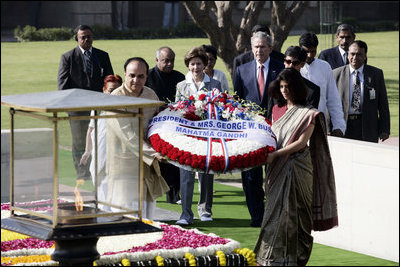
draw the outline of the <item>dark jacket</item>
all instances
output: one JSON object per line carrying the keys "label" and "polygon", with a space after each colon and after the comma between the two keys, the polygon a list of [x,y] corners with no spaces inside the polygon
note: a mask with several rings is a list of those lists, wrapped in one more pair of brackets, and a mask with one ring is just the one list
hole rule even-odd
{"label": "dark jacket", "polygon": [[313,106],[316,109],[318,109],[320,98],[320,87],[306,78],[302,77],[305,84],[307,88],[308,94],[307,92],[307,97],[306,104],[309,105]]}
{"label": "dark jacket", "polygon": [[268,74],[265,85],[263,97],[264,98],[260,99],[256,76],[257,71],[257,67],[256,60],[249,62],[239,66],[235,71],[234,90],[236,94],[240,99],[252,101],[268,111],[264,114],[270,121],[272,114],[272,109],[274,102],[272,98],[268,94],[268,87],[270,82],[272,82],[284,67],[283,63],[282,63],[271,58],[270,60]]}
{"label": "dark jacket", "polygon": [[154,90],[160,100],[167,103],[175,100],[176,90],[176,85],[181,81],[185,80],[185,75],[173,69],[170,73],[161,72],[157,66],[155,67],[149,70],[148,77],[145,85],[150,88]]}
{"label": "dark jacket", "polygon": [[[363,73],[364,77],[363,99],[362,110],[362,140],[372,142],[378,142],[378,139],[381,133],[385,133],[390,134],[390,115],[387,94],[383,72],[381,69],[368,65],[364,65]],[[343,111],[347,123],[348,113],[350,102],[350,75],[349,64],[336,69],[333,71],[335,79],[343,105]]]}
{"label": "dark jacket", "polygon": [[101,92],[103,92],[104,78],[108,75],[114,74],[113,69],[108,54],[100,49],[92,48],[93,72],[90,76],[86,71],[83,55],[79,47],[77,47],[65,53],[61,57],[58,74],[58,89],[61,90],[76,88],[91,90]]}
{"label": "dark jacket", "polygon": [[338,46],[331,48],[321,51],[318,58],[327,62],[330,64],[332,69],[336,69],[337,68],[345,65],[345,62],[344,64],[343,59]]}
{"label": "dark jacket", "polygon": [[[235,73],[237,67],[244,64],[254,60],[254,56],[252,51],[251,50],[241,54],[234,58],[233,67],[233,73]],[[274,50],[273,50],[270,55],[270,58],[283,63],[284,59],[284,54],[281,53]],[[234,77],[232,77],[232,80],[234,80]]]}

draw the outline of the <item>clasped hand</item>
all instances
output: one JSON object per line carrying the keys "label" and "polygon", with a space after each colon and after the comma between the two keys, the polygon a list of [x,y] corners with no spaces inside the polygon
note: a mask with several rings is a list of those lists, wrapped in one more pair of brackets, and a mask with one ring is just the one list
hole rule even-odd
{"label": "clasped hand", "polygon": [[272,152],[267,155],[267,158],[266,162],[267,164],[271,164],[276,157],[278,156],[276,151]]}
{"label": "clasped hand", "polygon": [[389,138],[389,134],[385,133],[381,133],[379,137],[379,138],[382,142]]}
{"label": "clasped hand", "polygon": [[80,165],[86,165],[89,158],[91,156],[91,152],[89,151],[85,151],[85,152],[82,156],[80,160]]}
{"label": "clasped hand", "polygon": [[344,136],[342,131],[339,129],[335,129],[329,134],[332,136],[338,137],[342,137]]}
{"label": "clasped hand", "polygon": [[166,161],[166,158],[159,153],[158,152],[154,155],[156,159],[160,162]]}

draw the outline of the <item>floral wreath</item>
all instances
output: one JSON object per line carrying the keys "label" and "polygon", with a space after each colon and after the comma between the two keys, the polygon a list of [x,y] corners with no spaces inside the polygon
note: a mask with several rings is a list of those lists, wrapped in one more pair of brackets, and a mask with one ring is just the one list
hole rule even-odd
{"label": "floral wreath", "polygon": [[179,102],[170,103],[167,108],[159,113],[150,121],[148,131],[148,139],[153,148],[167,158],[169,162],[181,168],[207,173],[221,173],[242,171],[265,163],[268,154],[276,149],[276,138],[271,129],[271,123],[263,116],[264,110],[256,104],[246,101],[236,99],[231,95],[221,92],[217,88],[210,91],[200,90],[187,98],[182,98]]}

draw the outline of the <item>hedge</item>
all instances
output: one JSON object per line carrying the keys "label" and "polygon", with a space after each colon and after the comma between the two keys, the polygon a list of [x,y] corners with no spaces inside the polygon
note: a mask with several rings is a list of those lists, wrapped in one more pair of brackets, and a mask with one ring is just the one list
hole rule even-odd
{"label": "hedge", "polygon": [[[192,22],[179,24],[176,28],[148,28],[140,27],[119,31],[110,26],[102,25],[93,25],[92,28],[96,39],[156,39],[179,38],[205,38],[206,34]],[[24,27],[18,26],[14,30],[14,36],[19,42],[28,41],[51,41],[68,40],[72,38],[74,29],[65,27],[57,28],[45,28],[37,29],[33,26],[27,25]]]}

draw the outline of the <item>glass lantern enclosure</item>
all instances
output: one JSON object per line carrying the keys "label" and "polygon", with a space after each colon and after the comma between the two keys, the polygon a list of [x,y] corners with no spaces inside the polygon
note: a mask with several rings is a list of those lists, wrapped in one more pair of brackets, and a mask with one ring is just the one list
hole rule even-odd
{"label": "glass lantern enclosure", "polygon": [[[10,218],[28,225],[33,223],[37,226],[51,229],[87,225],[113,225],[141,221],[143,206],[143,147],[144,133],[147,125],[145,113],[155,111],[163,102],[124,96],[116,96],[80,89],[71,89],[62,91],[2,96],[1,104],[10,108]],[[90,121],[91,131],[78,131],[79,125],[87,125]],[[49,240],[49,236],[32,233],[40,238]],[[19,232],[25,232],[7,225],[5,228]],[[74,117],[67,115],[74,113]]]}

